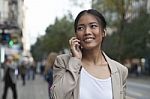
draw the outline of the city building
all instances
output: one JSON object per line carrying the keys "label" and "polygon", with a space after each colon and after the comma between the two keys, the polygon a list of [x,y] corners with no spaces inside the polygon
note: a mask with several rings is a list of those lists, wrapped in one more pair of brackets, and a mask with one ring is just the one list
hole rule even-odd
{"label": "city building", "polygon": [[5,58],[5,56],[9,55],[13,55],[17,58],[21,53],[23,49],[22,37],[23,35],[22,36],[22,32],[24,25],[23,21],[24,19],[24,13],[23,9],[24,5],[24,0],[0,0],[0,59],[1,63],[4,62]]}

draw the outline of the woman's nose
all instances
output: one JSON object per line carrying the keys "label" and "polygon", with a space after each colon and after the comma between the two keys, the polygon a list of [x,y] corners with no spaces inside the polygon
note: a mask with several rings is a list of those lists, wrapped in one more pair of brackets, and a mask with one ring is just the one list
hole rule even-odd
{"label": "woman's nose", "polygon": [[85,34],[90,34],[91,33],[91,29],[87,26],[85,29]]}

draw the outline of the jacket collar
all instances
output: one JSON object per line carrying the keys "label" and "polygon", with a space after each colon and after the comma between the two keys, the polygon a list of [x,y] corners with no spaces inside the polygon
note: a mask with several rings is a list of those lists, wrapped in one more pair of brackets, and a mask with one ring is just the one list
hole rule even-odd
{"label": "jacket collar", "polygon": [[[108,57],[104,52],[102,52],[104,56],[104,57],[108,63],[111,73],[112,83],[112,87],[113,99],[121,99],[118,97],[120,97],[118,93],[120,93],[119,88],[120,86],[119,75],[116,65],[113,60]],[[79,80],[78,80],[76,89],[74,91],[74,99],[79,99],[79,90],[80,82],[79,84],[80,80],[80,78],[79,76]]]}
{"label": "jacket collar", "polygon": [[113,74],[117,72],[117,68],[114,63],[112,59],[111,59],[103,52],[102,52],[104,56],[104,57],[108,63],[109,67],[111,71],[111,74]]}
{"label": "jacket collar", "polygon": [[104,57],[108,63],[109,69],[110,67],[112,81],[112,89],[113,95],[113,99],[119,99],[120,95],[119,97],[120,94],[117,93],[120,93],[120,89],[119,91],[120,87],[119,74],[117,68],[117,67],[114,61],[111,59],[103,52]]}

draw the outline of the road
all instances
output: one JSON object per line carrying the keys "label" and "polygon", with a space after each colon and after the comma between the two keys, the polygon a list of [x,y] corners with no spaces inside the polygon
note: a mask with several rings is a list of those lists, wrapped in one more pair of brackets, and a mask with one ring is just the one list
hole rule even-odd
{"label": "road", "polygon": [[[25,86],[22,86],[22,83],[20,79],[17,82],[18,98],[19,99],[48,99],[48,95],[47,82],[43,80],[43,77],[39,75],[36,75],[36,79],[34,80],[29,80],[27,81]],[[127,94],[128,98],[126,99],[150,99],[150,76],[148,79],[134,78],[128,78],[127,83]],[[3,90],[3,83],[4,82],[0,81],[0,97],[1,97]],[[8,91],[8,95],[7,99],[12,99],[12,94],[11,90]]]}
{"label": "road", "polygon": [[[36,75],[36,79],[34,80],[29,80],[27,81],[25,86],[23,86],[21,81],[20,78],[17,82],[17,85],[18,99],[48,99],[48,87],[47,82],[44,81],[42,76],[38,75]],[[3,91],[3,83],[4,82],[0,81],[0,99],[1,99],[1,98]],[[13,99],[12,97],[12,93],[10,89],[9,88],[7,99]]]}
{"label": "road", "polygon": [[137,79],[133,78],[135,79],[132,78],[130,79],[128,79],[127,82],[127,96],[129,96],[129,99],[150,99],[150,79],[149,78],[145,79],[135,78]]}

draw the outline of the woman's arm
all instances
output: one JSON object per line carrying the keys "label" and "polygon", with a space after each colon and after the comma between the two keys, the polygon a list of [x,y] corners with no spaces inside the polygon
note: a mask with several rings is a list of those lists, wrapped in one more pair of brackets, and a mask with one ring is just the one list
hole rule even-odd
{"label": "woman's arm", "polygon": [[71,97],[73,91],[76,86],[79,76],[79,72],[81,67],[81,61],[78,59],[74,57],[70,57],[64,56],[65,57],[59,56],[58,56],[55,61],[53,70],[53,74],[54,72],[53,77],[54,79],[53,84],[51,88],[51,91],[52,97],[50,98],[55,99],[67,99],[67,97]]}

